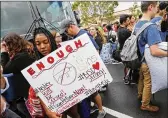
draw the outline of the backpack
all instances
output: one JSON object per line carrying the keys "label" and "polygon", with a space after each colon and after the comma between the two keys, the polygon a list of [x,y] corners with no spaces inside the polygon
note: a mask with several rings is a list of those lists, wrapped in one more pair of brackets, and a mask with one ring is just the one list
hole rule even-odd
{"label": "backpack", "polygon": [[139,35],[149,26],[153,24],[154,23],[149,22],[147,23],[145,23],[139,30],[136,34],[133,33],[134,31],[132,33],[130,37],[125,41],[123,48],[120,54],[121,58],[121,59],[126,66],[127,67],[132,69],[136,69],[140,68],[141,64],[142,60],[143,62],[144,56],[141,58],[139,52],[138,43],[136,43],[140,40]]}
{"label": "backpack", "polygon": [[115,36],[114,31],[110,30],[108,33],[108,34],[107,38],[109,42],[115,42],[116,40],[116,34]]}

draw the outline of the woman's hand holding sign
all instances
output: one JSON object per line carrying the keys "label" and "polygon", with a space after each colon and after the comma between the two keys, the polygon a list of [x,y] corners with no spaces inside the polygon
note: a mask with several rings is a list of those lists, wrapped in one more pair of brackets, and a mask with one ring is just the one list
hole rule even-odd
{"label": "woman's hand holding sign", "polygon": [[41,106],[42,104],[44,111],[45,109],[46,115],[50,118],[62,118],[62,114],[59,114],[55,112],[53,112],[49,109],[47,107],[41,99],[40,98]]}

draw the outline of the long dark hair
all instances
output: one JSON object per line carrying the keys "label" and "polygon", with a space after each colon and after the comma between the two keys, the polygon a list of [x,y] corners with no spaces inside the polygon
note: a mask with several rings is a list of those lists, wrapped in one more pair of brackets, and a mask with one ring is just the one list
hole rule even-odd
{"label": "long dark hair", "polygon": [[57,49],[57,47],[54,37],[51,33],[51,32],[46,29],[42,27],[39,27],[34,29],[33,38],[34,49],[36,54],[37,59],[40,59],[44,57],[37,49],[35,42],[35,38],[37,34],[43,34],[48,38],[51,48],[51,52],[52,52]]}

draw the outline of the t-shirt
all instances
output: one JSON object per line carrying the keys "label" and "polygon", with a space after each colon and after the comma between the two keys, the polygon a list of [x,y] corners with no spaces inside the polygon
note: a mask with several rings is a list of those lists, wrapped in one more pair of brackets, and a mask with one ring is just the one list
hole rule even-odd
{"label": "t-shirt", "polygon": [[131,32],[125,27],[119,27],[118,32],[117,31],[119,46],[120,44],[119,50],[122,50],[124,44],[127,38],[129,38],[131,36]]}
{"label": "t-shirt", "polygon": [[74,35],[74,38],[79,37],[81,35],[85,33],[87,33],[93,44],[96,49],[99,50],[99,47],[93,38],[92,35],[85,30],[81,29],[75,37]]}
{"label": "t-shirt", "polygon": [[161,25],[162,17],[156,17],[151,20],[152,23],[156,23],[158,26],[158,30],[159,30],[162,41],[166,41],[166,35],[168,34],[167,30],[166,32],[162,32],[161,29]]}
{"label": "t-shirt", "polygon": [[[139,35],[139,39],[140,38],[138,42],[139,50],[141,54],[142,57],[143,55],[145,50],[145,46],[147,43],[150,47],[151,46],[158,43],[162,42],[160,34],[158,28],[157,30],[157,25],[153,25],[155,24],[149,26]],[[150,22],[146,20],[140,21],[142,20],[138,21],[136,25],[135,26],[135,32],[136,34],[138,30],[139,32],[139,30],[145,23]]]}

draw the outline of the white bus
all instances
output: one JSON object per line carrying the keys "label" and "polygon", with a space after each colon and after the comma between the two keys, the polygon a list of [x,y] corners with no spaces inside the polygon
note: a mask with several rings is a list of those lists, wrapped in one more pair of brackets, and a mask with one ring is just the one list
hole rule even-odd
{"label": "white bus", "polygon": [[[71,7],[71,3],[70,2],[62,1],[46,1],[26,2],[20,1],[16,2],[12,1],[8,2],[4,1],[5,2],[1,2],[1,38],[6,34],[10,32],[14,32],[22,36],[26,35],[33,21],[34,20],[38,18],[39,18],[38,10],[40,14],[42,18],[43,18],[59,29],[60,22],[64,19],[70,19],[74,20],[75,23],[77,23],[73,12]],[[41,23],[39,24],[49,28],[51,28],[51,26],[47,24],[47,22],[43,23]],[[37,23],[36,24],[38,27],[39,23]],[[37,5],[38,11],[36,8]],[[32,33],[31,31],[30,34]]]}

